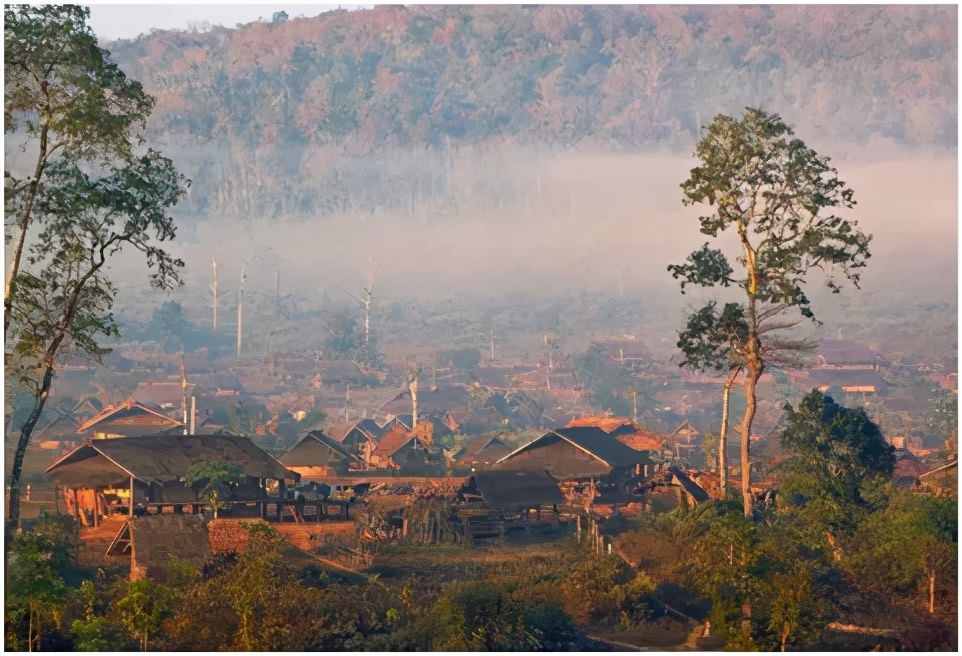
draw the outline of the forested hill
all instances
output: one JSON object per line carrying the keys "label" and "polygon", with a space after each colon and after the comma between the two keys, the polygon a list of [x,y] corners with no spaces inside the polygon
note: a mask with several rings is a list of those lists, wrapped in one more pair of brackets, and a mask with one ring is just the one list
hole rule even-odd
{"label": "forested hill", "polygon": [[956,137],[956,8],[840,6],[790,7],[566,7],[526,6],[448,7],[432,6],[329,12],[316,17],[275,20],[198,32],[157,31],[136,39],[108,44],[116,61],[158,98],[152,128],[196,183],[191,201],[194,212],[229,211],[237,196],[229,186],[245,180],[278,192],[276,200],[256,200],[260,212],[312,212],[323,203],[312,193],[300,198],[301,186],[332,170],[330,163],[412,145],[429,145],[441,150],[469,143],[534,143],[561,146],[583,145],[635,149],[657,146],[690,147],[698,127],[717,112],[735,112],[750,104],[782,113],[805,137],[859,142],[877,136],[915,145],[953,145]]}

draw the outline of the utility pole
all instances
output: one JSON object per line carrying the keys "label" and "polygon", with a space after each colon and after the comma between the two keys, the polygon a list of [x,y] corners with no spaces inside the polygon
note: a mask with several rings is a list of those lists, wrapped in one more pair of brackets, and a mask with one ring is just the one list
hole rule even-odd
{"label": "utility pole", "polygon": [[546,382],[547,390],[551,391],[551,371],[553,366],[552,343],[547,334],[544,336],[544,340],[547,350],[547,361]]}
{"label": "utility pole", "polygon": [[181,407],[183,426],[183,434],[188,435],[190,430],[188,412],[187,387],[187,382],[184,358],[183,352],[182,350],[180,357],[180,368],[182,395],[182,409]]}
{"label": "utility pole", "polygon": [[192,435],[196,434],[196,396],[191,396],[190,424],[190,434]]}
{"label": "utility pole", "polygon": [[275,283],[274,302],[275,316],[279,315],[280,303],[280,286],[279,271],[275,269]]}
{"label": "utility pole", "polygon": [[490,361],[493,363],[495,360],[495,339],[493,325],[490,330],[489,337],[489,344],[490,352],[489,350]]}
{"label": "utility pole", "polygon": [[349,424],[350,418],[350,383],[347,383],[346,387],[345,404],[345,422]]}
{"label": "utility pole", "polygon": [[217,266],[216,259],[212,257],[211,259],[212,275],[212,280],[210,288],[212,293],[212,331],[217,332],[218,312],[218,287]]}
{"label": "utility pole", "polygon": [[365,351],[369,353],[370,341],[370,312],[373,299],[374,277],[374,267],[373,258],[369,258],[368,263],[368,285],[363,291],[361,302],[364,310],[364,341]]}
{"label": "utility pole", "polygon": [[246,265],[244,265],[241,271],[240,286],[238,290],[237,326],[236,343],[236,356],[239,360],[241,356],[242,350],[243,321],[244,288],[246,281]]}
{"label": "utility pole", "polygon": [[417,428],[418,408],[417,394],[418,392],[418,379],[420,372],[419,368],[408,374],[408,386],[411,397],[412,405],[412,424],[411,428],[413,432]]}

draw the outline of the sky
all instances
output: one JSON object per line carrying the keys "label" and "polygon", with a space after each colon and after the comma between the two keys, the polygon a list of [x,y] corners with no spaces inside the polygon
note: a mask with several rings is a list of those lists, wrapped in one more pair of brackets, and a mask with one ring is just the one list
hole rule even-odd
{"label": "sky", "polygon": [[149,32],[151,28],[166,29],[184,29],[207,22],[211,24],[232,27],[239,23],[248,23],[261,19],[269,21],[275,12],[283,10],[292,18],[298,16],[312,16],[341,7],[351,9],[359,5],[317,4],[290,3],[274,5],[255,4],[108,4],[90,4],[90,23],[98,37],[103,40],[128,39]]}

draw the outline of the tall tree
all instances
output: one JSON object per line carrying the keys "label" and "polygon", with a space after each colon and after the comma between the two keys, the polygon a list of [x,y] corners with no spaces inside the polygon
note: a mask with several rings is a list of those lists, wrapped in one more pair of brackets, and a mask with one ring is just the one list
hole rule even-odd
{"label": "tall tree", "polygon": [[711,370],[725,372],[726,379],[723,385],[722,414],[717,447],[718,466],[720,479],[720,493],[723,499],[727,492],[727,439],[731,388],[745,365],[739,347],[746,341],[747,329],[743,309],[736,303],[727,303],[720,313],[716,312],[716,302],[710,302],[689,316],[685,330],[680,332],[677,345],[684,355],[681,367],[700,371]]}
{"label": "tall tree", "polygon": [[175,170],[171,161],[150,149],[144,154],[111,164],[95,172],[87,172],[74,163],[59,161],[48,165],[49,185],[37,200],[37,212],[44,217],[42,229],[28,249],[25,268],[20,271],[11,309],[11,328],[7,339],[9,376],[33,393],[33,406],[20,431],[11,472],[9,519],[14,528],[19,520],[19,489],[23,458],[46,403],[61,352],[64,347],[99,357],[105,352],[97,340],[119,333],[112,311],[115,289],[106,274],[105,265],[125,249],[140,252],[151,271],[150,284],[166,290],[180,283],[179,271],[184,263],[160,247],[175,236],[174,222],[168,211],[184,193],[186,182]]}
{"label": "tall tree", "polygon": [[140,83],[129,79],[108,57],[109,53],[98,46],[95,36],[87,24],[90,9],[73,5],[22,5],[5,6],[5,131],[9,139],[23,142],[22,149],[29,159],[29,173],[21,174],[7,166],[5,173],[5,212],[16,232],[11,261],[7,274],[4,299],[4,333],[10,325],[12,305],[29,231],[34,222],[44,220],[36,211],[38,200],[52,182],[47,174],[53,162],[96,165],[129,156],[142,141],[143,130],[154,101],[145,94]]}
{"label": "tall tree", "polygon": [[708,204],[711,212],[698,218],[701,232],[716,240],[733,232],[738,244],[738,275],[722,249],[706,243],[680,264],[667,267],[675,279],[680,279],[683,294],[688,285],[707,287],[738,287],[744,295],[745,338],[738,348],[746,370],[743,383],[746,406],[740,425],[743,510],[746,516],[752,516],[750,437],[757,406],[756,386],[775,349],[787,346],[778,332],[799,325],[802,317],[816,320],[805,290],[813,269],[823,270],[828,288],[837,293],[844,278],[859,286],[860,272],[869,257],[870,237],[859,230],[856,223],[832,213],[854,207],[853,192],[839,177],[829,160],[804,144],[778,115],[749,107],[740,119],[719,114],[706,129],[694,152],[699,162],[682,186],[684,205]]}

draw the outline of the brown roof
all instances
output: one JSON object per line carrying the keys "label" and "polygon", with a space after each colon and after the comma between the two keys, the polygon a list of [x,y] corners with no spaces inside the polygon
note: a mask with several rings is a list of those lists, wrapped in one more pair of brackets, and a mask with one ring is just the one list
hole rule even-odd
{"label": "brown roof", "polygon": [[[131,396],[141,402],[156,405],[172,404],[180,406],[185,393],[179,380],[175,381],[147,381],[139,383]],[[195,385],[188,381],[186,395],[190,396]]]}
{"label": "brown roof", "polygon": [[492,463],[497,461],[497,460],[511,451],[508,445],[496,436],[479,436],[467,442],[458,458],[459,462],[471,464],[480,460]]}
{"label": "brown roof", "polygon": [[575,418],[568,422],[567,427],[596,427],[600,428],[609,434],[624,427],[628,427],[634,430],[634,425],[631,419],[624,417],[593,416]]}
{"label": "brown roof", "polygon": [[167,566],[171,559],[188,562],[198,567],[203,564],[209,553],[208,531],[203,517],[199,515],[179,514],[159,514],[130,519],[125,522],[107,550],[107,555],[121,555],[128,552],[126,540],[130,540],[129,551],[140,576],[146,576],[153,580],[162,580]]}
{"label": "brown roof", "polygon": [[559,438],[571,444],[612,468],[632,466],[639,464],[650,464],[651,461],[647,454],[636,451],[626,446],[599,428],[595,427],[572,427],[557,429],[550,431],[520,447],[498,460],[498,464],[508,463],[512,457],[521,452],[533,447],[544,440]]}
{"label": "brown roof", "polygon": [[665,438],[655,433],[641,429],[632,433],[619,435],[615,437],[621,443],[637,451],[660,451],[664,448],[665,442]]}
{"label": "brown roof", "polygon": [[485,504],[493,508],[504,509],[520,509],[531,507],[564,503],[564,498],[556,482],[545,472],[499,470],[479,472],[469,478],[463,490],[479,493]]}
{"label": "brown roof", "polygon": [[145,414],[152,415],[165,420],[173,427],[182,426],[181,422],[167,415],[157,406],[132,399],[129,399],[121,403],[105,407],[102,411],[82,424],[77,430],[80,432],[85,432],[89,431],[97,425],[101,423],[109,421],[115,415],[133,410],[138,410]]}
{"label": "brown roof", "polygon": [[288,470],[272,456],[258,447],[248,438],[230,435],[160,435],[151,436],[93,440],[75,449],[52,464],[46,471],[67,487],[75,487],[87,480],[102,480],[111,476],[101,462],[99,466],[92,461],[102,457],[112,465],[114,479],[118,471],[146,483],[158,483],[181,480],[193,464],[203,461],[224,462],[237,465],[245,475],[259,478],[298,479],[299,475]]}
{"label": "brown roof", "polygon": [[374,455],[389,457],[398,451],[412,440],[417,440],[426,448],[422,440],[409,432],[397,429],[395,429],[382,436],[374,453]]}
{"label": "brown roof", "polygon": [[361,461],[356,455],[350,452],[339,442],[320,431],[312,431],[306,435],[280,458],[280,462],[287,466],[296,467],[313,466],[318,464],[317,460],[312,458],[308,449],[303,448],[311,443],[315,443],[329,449],[337,460],[346,461],[350,460]]}

